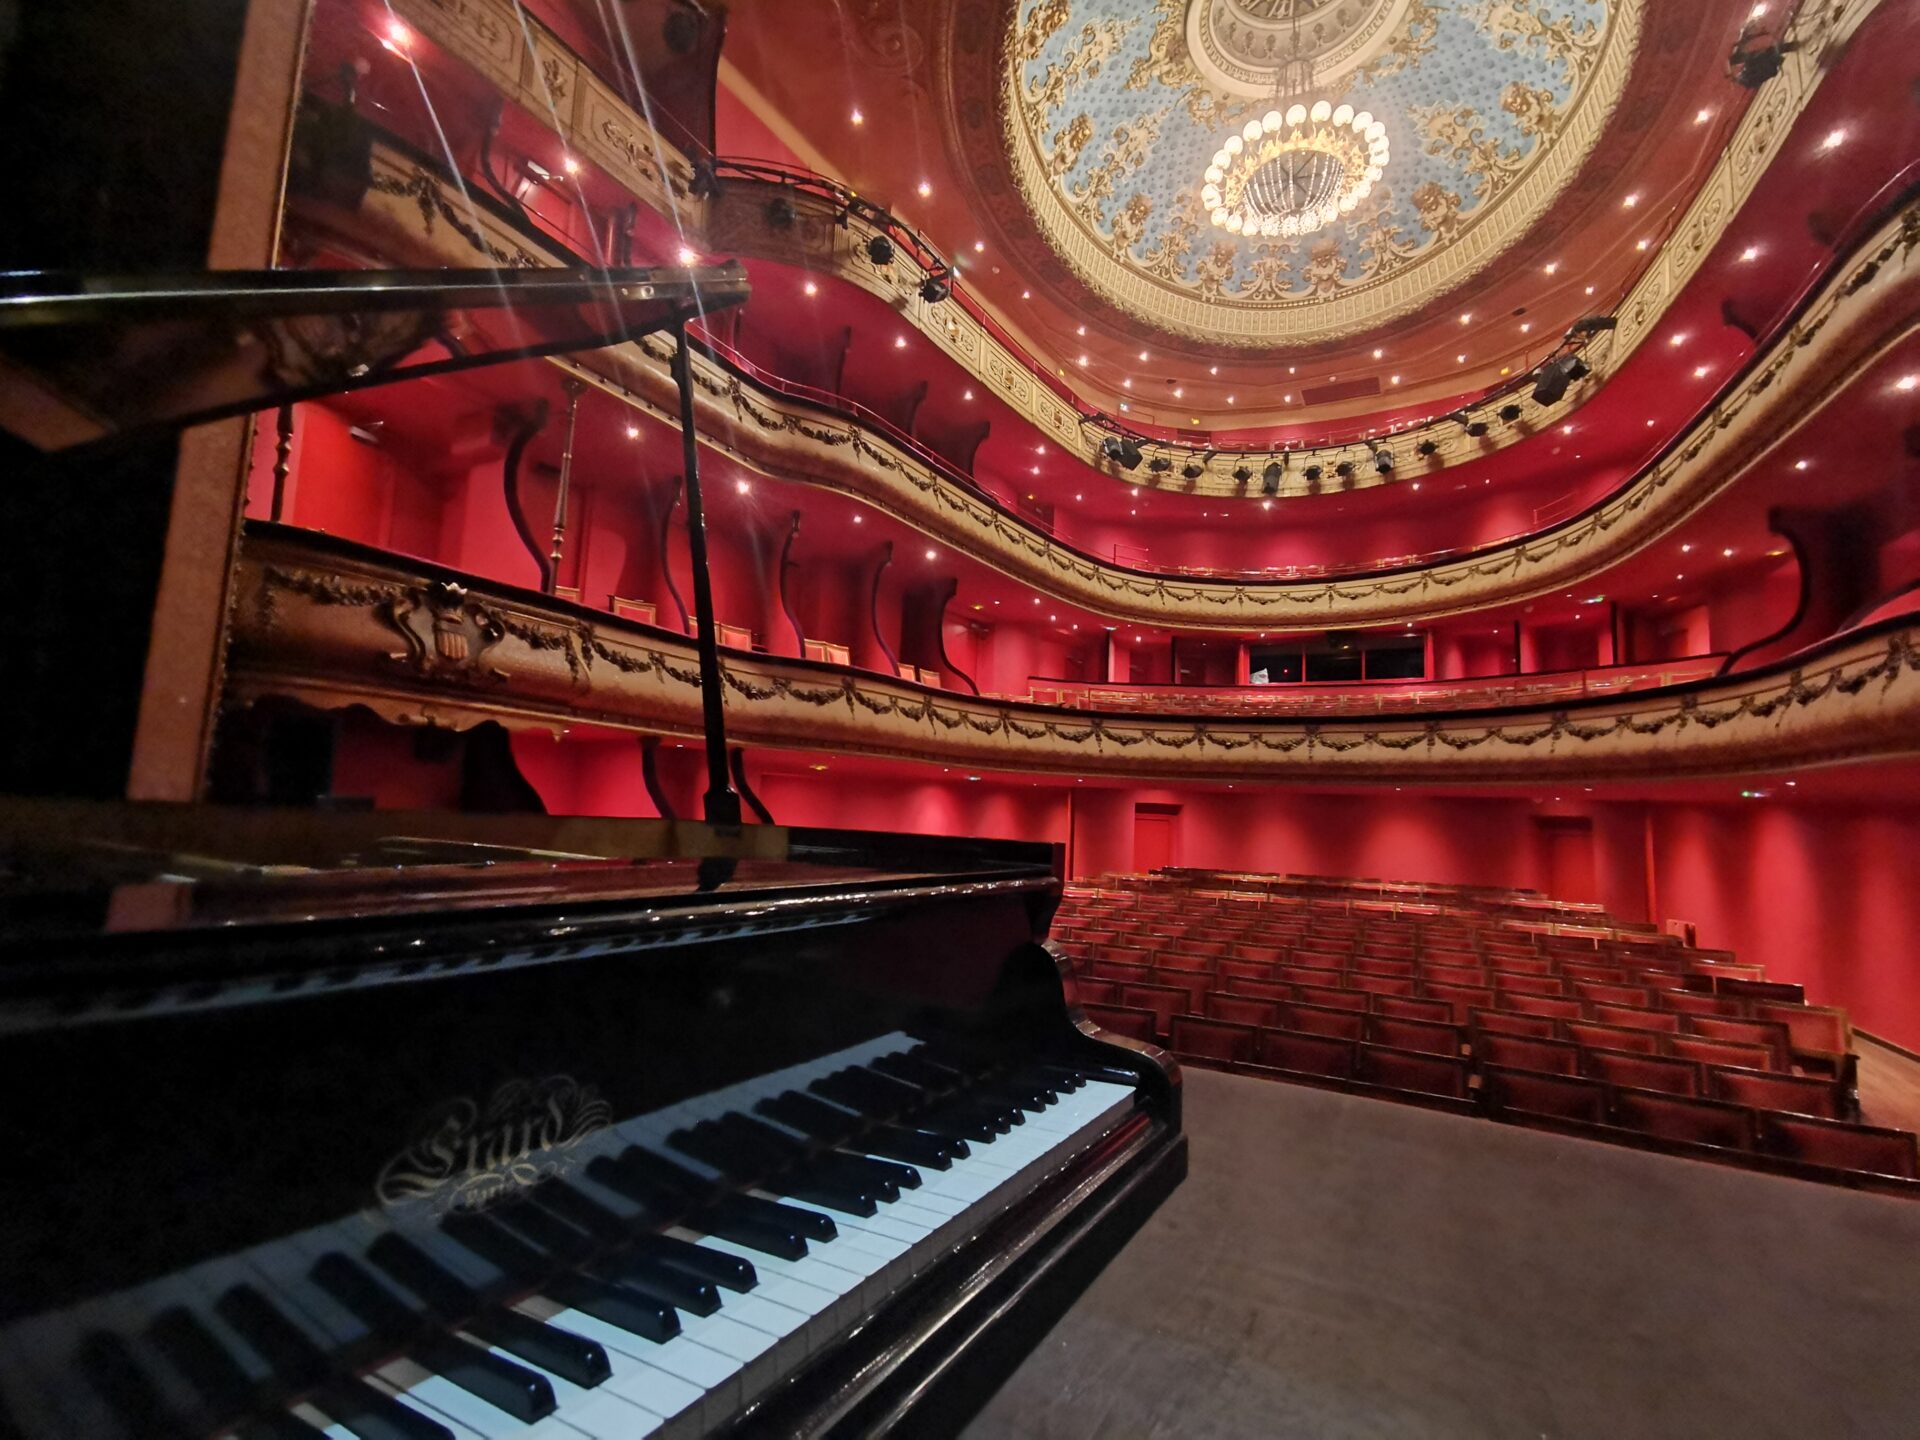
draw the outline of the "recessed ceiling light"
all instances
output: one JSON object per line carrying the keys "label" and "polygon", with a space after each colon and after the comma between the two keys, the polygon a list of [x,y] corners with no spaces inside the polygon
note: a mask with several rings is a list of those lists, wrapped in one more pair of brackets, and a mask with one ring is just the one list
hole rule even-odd
{"label": "recessed ceiling light", "polygon": [[1218,365],[1212,365],[1209,370],[1210,375],[1217,376],[1219,372],[1219,368]]}
{"label": "recessed ceiling light", "polygon": [[1649,248],[1650,241],[1644,238],[1638,241],[1636,245],[1637,250],[1643,252]]}
{"label": "recessed ceiling light", "polygon": [[1459,323],[1464,324],[1470,323],[1472,317],[1470,312],[1460,314]]}
{"label": "recessed ceiling light", "polygon": [[1805,459],[1797,460],[1794,467],[1797,471],[1806,471],[1809,467],[1809,461]]}
{"label": "recessed ceiling light", "polygon": [[1686,332],[1678,332],[1669,337],[1669,344],[1676,347],[1684,343],[1687,338]]}
{"label": "recessed ceiling light", "polygon": [[973,400],[974,396],[974,392],[970,389],[968,389],[963,392],[963,399],[969,401]]}
{"label": "recessed ceiling light", "polygon": [[1080,366],[1084,367],[1089,364],[1089,357],[1083,354],[1078,357],[1077,362]]}
{"label": "recessed ceiling light", "polygon": [[976,240],[973,247],[976,253],[984,252],[985,246],[984,240]]}
{"label": "recessed ceiling light", "polygon": [[1556,261],[1547,263],[1544,267],[1544,273],[1550,276],[1556,274],[1560,263]]}
{"label": "recessed ceiling light", "polygon": [[804,283],[803,290],[807,296],[815,296],[818,292],[818,285],[810,279]]}
{"label": "recessed ceiling light", "polygon": [[1130,377],[1123,379],[1123,388],[1131,388],[1132,381]]}
{"label": "recessed ceiling light", "polygon": [[1077,328],[1077,335],[1083,338],[1086,334],[1086,328],[1084,323]]}
{"label": "recessed ceiling light", "polygon": [[1637,192],[1628,194],[1623,201],[1624,208],[1632,208],[1636,206],[1640,198]]}
{"label": "recessed ceiling light", "polygon": [[1023,290],[1021,297],[1024,300],[1031,300],[1031,294],[1030,290]]}
{"label": "recessed ceiling light", "polygon": [[632,439],[638,439],[640,432],[636,426],[628,426],[626,429],[627,438]]}
{"label": "recessed ceiling light", "polygon": [[896,348],[905,348],[908,343],[904,335],[896,337],[895,344]]}
{"label": "recessed ceiling light", "polygon": [[744,494],[749,492],[750,486],[749,482],[743,478],[736,481],[736,489],[738,493]]}
{"label": "recessed ceiling light", "polygon": [[1289,392],[1283,395],[1283,403],[1291,403],[1293,399],[1293,395]]}
{"label": "recessed ceiling light", "polygon": [[1531,322],[1523,322],[1520,328],[1522,334],[1530,333],[1532,326]]}
{"label": "recessed ceiling light", "polygon": [[1731,558],[1735,552],[1732,547],[1723,548],[1723,558]]}
{"label": "recessed ceiling light", "polygon": [[1691,543],[1683,543],[1680,548],[1682,553],[1690,553],[1692,547]]}
{"label": "recessed ceiling light", "polygon": [[1595,286],[1591,285],[1585,286],[1585,294],[1591,296],[1595,294]]}
{"label": "recessed ceiling light", "polygon": [[1760,251],[1758,246],[1748,246],[1742,252],[1739,258],[1743,262],[1751,262],[1758,258]]}
{"label": "recessed ceiling light", "polygon": [[1149,358],[1149,352],[1143,349],[1139,354],[1139,360],[1143,362],[1147,361]]}
{"label": "recessed ceiling light", "polygon": [[1230,394],[1226,398],[1226,403],[1232,406],[1235,402],[1235,396]]}
{"label": "recessed ceiling light", "polygon": [[1844,127],[1832,129],[1822,140],[1820,147],[1823,151],[1831,151],[1840,147],[1848,139],[1848,133]]}
{"label": "recessed ceiling light", "polygon": [[933,549],[929,549],[925,552],[927,560],[934,560],[937,555],[937,551]]}
{"label": "recessed ceiling light", "polygon": [[1377,360],[1383,358],[1383,349],[1377,348],[1372,351],[1373,358]]}
{"label": "recessed ceiling light", "polygon": [[1711,118],[1712,112],[1710,108],[1703,108],[1696,112],[1695,125],[1704,123]]}
{"label": "recessed ceiling light", "polygon": [[1457,355],[1457,363],[1464,363],[1468,360],[1466,354],[1462,353],[1462,354]]}
{"label": "recessed ceiling light", "polygon": [[930,197],[932,190],[931,183],[923,179],[917,188],[919,194],[922,198],[926,198]]}
{"label": "recessed ceiling light", "polygon": [[853,125],[860,125],[864,123],[864,117],[862,112],[857,107],[851,112],[850,121]]}
{"label": "recessed ceiling light", "polygon": [[1898,391],[1911,392],[1920,386],[1920,375],[1909,374],[1897,381],[1895,387]]}
{"label": "recessed ceiling light", "polygon": [[1401,375],[1395,374],[1390,377],[1390,384],[1397,385],[1401,383]]}
{"label": "recessed ceiling light", "polygon": [[1710,372],[1710,366],[1702,365],[1695,368],[1694,373],[1695,378],[1705,378]]}

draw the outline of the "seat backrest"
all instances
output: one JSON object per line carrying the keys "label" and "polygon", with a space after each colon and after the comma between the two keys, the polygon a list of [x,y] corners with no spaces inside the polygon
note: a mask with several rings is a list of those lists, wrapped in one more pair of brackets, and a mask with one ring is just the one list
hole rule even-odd
{"label": "seat backrest", "polygon": [[1764,1110],[1788,1112],[1835,1120],[1843,1118],[1839,1090],[1832,1082],[1782,1073],[1728,1066],[1715,1066],[1708,1070],[1708,1093],[1718,1098]]}
{"label": "seat backrest", "polygon": [[1267,964],[1275,964],[1284,960],[1286,953],[1285,946],[1267,943],[1250,943],[1243,941],[1232,946],[1232,954],[1238,959],[1243,961]]}
{"label": "seat backrest", "polygon": [[1215,991],[1205,998],[1206,1012],[1209,1018],[1257,1026],[1271,1025],[1275,1023],[1278,1000]]}
{"label": "seat backrest", "polygon": [[1295,994],[1300,1001],[1310,1004],[1330,1008],[1364,1012],[1370,1009],[1369,996],[1366,992],[1345,987],[1315,986],[1300,984],[1295,986]]}
{"label": "seat backrest", "polygon": [[1258,1030],[1256,1026],[1180,1014],[1172,1019],[1170,1033],[1171,1047],[1176,1054],[1229,1063],[1253,1058],[1253,1047]]}
{"label": "seat backrest", "polygon": [[1365,1038],[1370,1044],[1393,1047],[1402,1050],[1458,1058],[1462,1037],[1459,1027],[1449,1023],[1399,1019],[1381,1014],[1368,1016]]}
{"label": "seat backrest", "polygon": [[1303,1073],[1339,1078],[1351,1078],[1355,1072],[1357,1046],[1354,1041],[1325,1035],[1302,1033],[1285,1029],[1269,1028],[1258,1032],[1255,1043],[1255,1060],[1261,1064]]}
{"label": "seat backrest", "polygon": [[1296,1001],[1281,1003],[1278,1013],[1280,1025],[1284,1028],[1301,1032],[1328,1035],[1356,1041],[1364,1037],[1367,1018],[1365,1013]]}
{"label": "seat backrest", "polygon": [[1501,1007],[1519,1014],[1556,1019],[1582,1019],[1585,1014],[1585,1004],[1576,998],[1507,993],[1501,997]]}
{"label": "seat backrest", "polygon": [[1562,1075],[1542,1074],[1487,1065],[1482,1072],[1490,1102],[1496,1112],[1513,1112],[1600,1124],[1605,1123],[1608,1115],[1606,1087],[1599,1082]]}
{"label": "seat backrest", "polygon": [[1667,989],[1653,988],[1651,994],[1651,1008],[1669,1009],[1677,1013],[1739,1018],[1744,1008],[1741,1002],[1724,997],[1679,989]]}
{"label": "seat backrest", "polygon": [[1774,1021],[1785,1025],[1794,1051],[1824,1054],[1845,1054],[1851,1050],[1851,1031],[1846,1012],[1839,1008],[1755,1001],[1751,1011],[1756,1020]]}
{"label": "seat backrest", "polygon": [[1920,1154],[1916,1150],[1916,1136],[1909,1132],[1771,1112],[1760,1112],[1760,1146],[1771,1153],[1814,1164],[1855,1171],[1913,1179],[1920,1178]]}
{"label": "seat backrest", "polygon": [[1804,987],[1797,983],[1733,977],[1718,978],[1715,988],[1716,993],[1728,997],[1798,1005],[1805,1003]]}
{"label": "seat backrest", "polygon": [[1155,1034],[1163,1035],[1167,1033],[1173,1016],[1185,1012],[1189,1001],[1188,993],[1182,989],[1156,984],[1135,982],[1124,984],[1120,992],[1120,1002],[1123,1006],[1148,1010],[1156,1016]]}
{"label": "seat backrest", "polygon": [[1650,993],[1646,987],[1627,986],[1622,984],[1587,981],[1575,981],[1573,988],[1575,993],[1584,999],[1603,1004],[1618,1005],[1645,1009],[1650,1007]]}
{"label": "seat backrest", "polygon": [[1469,1074],[1467,1064],[1457,1056],[1445,1057],[1431,1053],[1369,1043],[1358,1046],[1358,1078],[1367,1082],[1397,1089],[1458,1099],[1467,1096]]}
{"label": "seat backrest", "polygon": [[1491,1009],[1475,1008],[1469,1011],[1468,1024],[1472,1031],[1551,1040],[1559,1039],[1559,1026],[1556,1019]]}
{"label": "seat backrest", "polygon": [[1405,1019],[1429,1020],[1447,1023],[1451,1021],[1452,1008],[1446,1001],[1398,996],[1378,995],[1373,1000],[1373,1013]]}
{"label": "seat backrest", "polygon": [[1628,1051],[1648,1055],[1657,1055],[1661,1048],[1659,1032],[1583,1021],[1561,1021],[1563,1032],[1568,1039],[1584,1047]]}
{"label": "seat backrest", "polygon": [[1594,1020],[1607,1025],[1677,1034],[1681,1028],[1680,1016],[1675,1012],[1620,1005],[1594,1004],[1591,1009]]}
{"label": "seat backrest", "polygon": [[1580,1047],[1568,1042],[1510,1035],[1475,1030],[1471,1042],[1474,1058],[1483,1065],[1495,1065],[1513,1069],[1564,1075],[1578,1075],[1580,1071]]}
{"label": "seat backrest", "polygon": [[1149,965],[1124,963],[1102,959],[1095,959],[1088,963],[1087,973],[1093,977],[1118,981],[1146,981],[1151,979],[1152,969]]}
{"label": "seat backrest", "polygon": [[1745,1107],[1716,1100],[1685,1097],[1661,1092],[1616,1086],[1611,1095],[1613,1123],[1621,1127],[1670,1141],[1747,1151],[1755,1144],[1755,1116]]}
{"label": "seat backrest", "polygon": [[1416,983],[1411,977],[1392,977],[1350,972],[1346,978],[1348,988],[1379,996],[1412,996],[1416,988]]}
{"label": "seat backrest", "polygon": [[1770,1071],[1774,1069],[1773,1053],[1768,1046],[1750,1043],[1709,1039],[1692,1035],[1682,1034],[1669,1037],[1666,1043],[1668,1052],[1675,1057],[1709,1065],[1732,1066],[1755,1070]]}
{"label": "seat backrest", "polygon": [[1101,1004],[1087,1004],[1084,1008],[1088,1018],[1102,1029],[1137,1040],[1152,1043],[1156,1040],[1160,1023],[1156,1013],[1150,1009]]}
{"label": "seat backrest", "polygon": [[1160,951],[1155,967],[1162,970],[1177,970],[1193,972],[1204,972],[1212,970],[1213,961],[1211,957],[1194,953],[1183,944],[1182,948]]}
{"label": "seat backrest", "polygon": [[1490,1009],[1495,1008],[1496,997],[1492,987],[1438,984],[1429,982],[1424,985],[1425,997],[1445,1000],[1452,1006],[1456,1023],[1465,1023],[1471,1010],[1476,1007]]}
{"label": "seat backrest", "polygon": [[1612,1084],[1693,1097],[1702,1094],[1700,1066],[1687,1060],[1594,1048],[1582,1051],[1583,1071],[1590,1077]]}
{"label": "seat backrest", "polygon": [[1682,1032],[1711,1038],[1766,1045],[1774,1056],[1774,1069],[1787,1069],[1791,1052],[1791,1041],[1786,1025],[1776,1021],[1689,1015],[1683,1017]]}
{"label": "seat backrest", "polygon": [[1567,982],[1557,976],[1517,974],[1498,967],[1490,972],[1490,980],[1503,994],[1548,997],[1559,997],[1565,995]]}
{"label": "seat backrest", "polygon": [[1265,979],[1273,978],[1274,965],[1267,963],[1227,958],[1217,961],[1215,972],[1223,983],[1242,978]]}

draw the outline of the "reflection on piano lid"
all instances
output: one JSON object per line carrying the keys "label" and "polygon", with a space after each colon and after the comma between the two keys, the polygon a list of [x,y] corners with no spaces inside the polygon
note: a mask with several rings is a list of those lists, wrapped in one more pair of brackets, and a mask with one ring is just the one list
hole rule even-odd
{"label": "reflection on piano lid", "polygon": [[21,1435],[427,1437],[951,1433],[1185,1171],[1176,1071],[1163,1055],[1083,1031],[1050,954],[1036,943],[1059,893],[1044,846],[535,817],[218,814],[187,807],[8,805],[0,810],[0,1049],[11,1094],[5,1145],[19,1185],[0,1233],[0,1408]]}
{"label": "reflection on piano lid", "polygon": [[749,288],[744,266],[731,262],[720,266],[534,270],[518,269],[243,271],[161,277],[82,277],[46,272],[0,273],[0,426],[42,450],[61,450],[132,434],[152,433],[324,395],[511,360],[606,347],[745,301]]}

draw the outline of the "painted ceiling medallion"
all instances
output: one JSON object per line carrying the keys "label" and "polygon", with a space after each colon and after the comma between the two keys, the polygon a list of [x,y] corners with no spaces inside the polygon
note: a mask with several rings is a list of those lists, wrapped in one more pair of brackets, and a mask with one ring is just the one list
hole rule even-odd
{"label": "painted ceiling medallion", "polygon": [[1013,169],[1042,233],[1082,279],[1137,320],[1207,342],[1269,348],[1331,340],[1373,328],[1418,308],[1477,273],[1537,221],[1591,152],[1628,79],[1646,0],[1157,0],[1151,11],[1127,0],[1018,0],[1006,51],[1002,106]]}

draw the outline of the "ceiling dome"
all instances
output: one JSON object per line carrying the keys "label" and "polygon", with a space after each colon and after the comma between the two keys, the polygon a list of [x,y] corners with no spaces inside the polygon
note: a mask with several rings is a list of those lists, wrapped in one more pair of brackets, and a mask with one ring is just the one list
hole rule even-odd
{"label": "ceiling dome", "polygon": [[[1161,0],[1149,11],[1128,0],[1020,0],[1006,40],[1001,101],[1010,162],[1040,232],[1085,283],[1130,315],[1164,331],[1212,343],[1271,348],[1351,336],[1413,311],[1473,276],[1537,221],[1591,152],[1630,75],[1644,0]],[[1253,177],[1306,181],[1329,167],[1313,155],[1356,135],[1361,142],[1339,186],[1283,223],[1261,205],[1233,202]]]}

